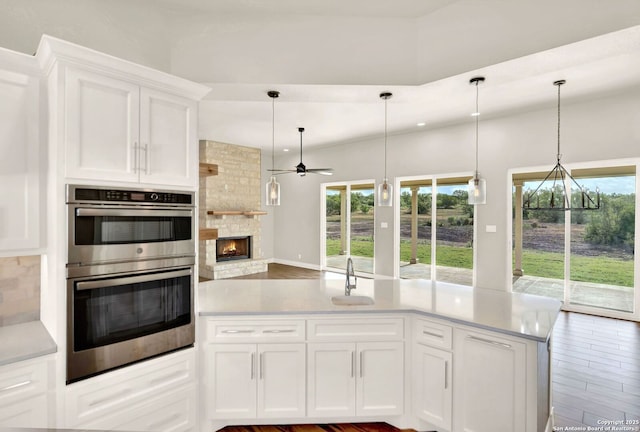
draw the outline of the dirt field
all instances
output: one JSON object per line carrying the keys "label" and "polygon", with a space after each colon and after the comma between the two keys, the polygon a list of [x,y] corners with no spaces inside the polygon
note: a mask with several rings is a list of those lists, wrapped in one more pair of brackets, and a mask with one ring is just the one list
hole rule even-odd
{"label": "dirt field", "polygon": [[[525,221],[525,228],[523,234],[523,245],[524,249],[563,253],[564,249],[564,224],[539,223],[536,228],[532,228],[532,221]],[[571,245],[572,253],[582,256],[605,256],[622,259],[633,259],[633,252],[605,246],[592,245],[583,241],[585,225],[572,225],[572,240]],[[450,245],[468,246],[472,239],[472,226],[448,226],[444,225],[438,229],[438,240]],[[374,230],[373,216],[353,216],[351,226],[352,237],[372,237]],[[340,228],[339,219],[327,220],[327,237],[333,239],[340,238]],[[411,239],[410,215],[401,215],[401,221],[400,230],[402,239]],[[418,225],[418,239],[431,239],[431,227],[426,224],[426,218],[420,218]]]}

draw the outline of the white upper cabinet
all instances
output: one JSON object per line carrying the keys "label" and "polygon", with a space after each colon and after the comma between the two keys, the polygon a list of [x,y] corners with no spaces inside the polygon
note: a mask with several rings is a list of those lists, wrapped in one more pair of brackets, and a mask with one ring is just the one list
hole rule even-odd
{"label": "white upper cabinet", "polygon": [[35,60],[30,56],[23,55],[0,49],[0,120],[0,187],[0,252],[17,251],[41,248],[42,225],[40,215],[40,207],[43,200],[42,174],[40,165],[43,160],[40,129],[40,79]]}
{"label": "white upper cabinet", "polygon": [[42,40],[39,50],[43,52],[41,62],[49,76],[51,106],[58,112],[52,132],[54,145],[62,155],[59,168],[65,181],[92,182],[140,183],[146,185],[171,186],[196,188],[198,184],[198,171],[197,102],[209,91],[208,87],[46,36]]}
{"label": "white upper cabinet", "polygon": [[197,105],[195,101],[150,89],[140,88],[140,114],[139,169],[141,182],[150,183],[164,183],[172,185],[190,185],[194,178],[198,177],[199,158],[197,140]]}
{"label": "white upper cabinet", "polygon": [[115,79],[83,70],[68,68],[65,75],[66,91],[66,101],[65,172],[65,177],[90,179],[132,181],[138,181],[139,169],[139,134],[140,90],[138,86],[129,82]]}

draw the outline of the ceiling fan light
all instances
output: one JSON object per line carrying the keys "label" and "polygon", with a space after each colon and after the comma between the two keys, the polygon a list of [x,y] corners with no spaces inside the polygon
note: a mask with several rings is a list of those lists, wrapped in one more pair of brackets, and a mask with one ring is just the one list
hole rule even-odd
{"label": "ceiling fan light", "polygon": [[389,184],[388,179],[384,178],[382,183],[378,184],[378,205],[381,206],[388,206],[386,207],[392,206],[393,200],[393,188],[391,184]]}
{"label": "ceiling fan light", "polygon": [[280,184],[276,180],[275,176],[271,176],[270,181],[266,185],[266,206],[280,206]]}

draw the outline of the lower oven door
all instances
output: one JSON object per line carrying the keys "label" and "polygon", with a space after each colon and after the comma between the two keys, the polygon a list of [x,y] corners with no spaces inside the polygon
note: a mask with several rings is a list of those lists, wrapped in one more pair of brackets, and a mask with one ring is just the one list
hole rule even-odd
{"label": "lower oven door", "polygon": [[67,384],[111,369],[193,345],[195,338],[193,303],[193,266],[105,277],[91,277],[68,280]]}

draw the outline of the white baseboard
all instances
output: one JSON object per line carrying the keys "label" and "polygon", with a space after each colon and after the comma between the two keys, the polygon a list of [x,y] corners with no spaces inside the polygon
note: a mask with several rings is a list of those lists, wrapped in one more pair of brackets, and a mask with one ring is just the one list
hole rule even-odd
{"label": "white baseboard", "polygon": [[297,261],[284,260],[275,258],[269,262],[297,267],[299,267],[307,269],[320,271],[321,269],[319,265],[306,263]]}

